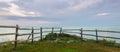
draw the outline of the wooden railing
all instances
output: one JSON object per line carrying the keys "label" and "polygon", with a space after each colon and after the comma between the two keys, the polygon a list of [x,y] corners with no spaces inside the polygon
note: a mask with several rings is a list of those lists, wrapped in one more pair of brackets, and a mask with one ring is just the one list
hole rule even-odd
{"label": "wooden railing", "polygon": [[[16,50],[18,41],[21,41],[17,39],[19,38],[17,37],[22,36],[29,35],[27,39],[28,40],[24,40],[24,41],[31,40],[31,43],[34,43],[34,39],[39,38],[40,38],[41,41],[43,37],[43,33],[50,33],[48,32],[54,33],[54,29],[62,29],[59,27],[55,27],[47,28],[49,27],[45,28],[40,27],[39,29],[35,29],[34,27],[30,28],[22,28],[17,25],[15,26],[0,26],[0,28],[14,28],[16,32],[14,33],[8,33],[0,34],[0,36],[11,35],[15,35],[15,39],[11,41],[4,42],[0,42],[0,44],[8,43],[13,42],[14,42],[14,48],[12,49]],[[29,33],[20,34],[19,31],[20,30],[22,30],[26,31],[27,30],[31,30],[31,32]],[[53,31],[43,31],[43,29],[51,29]],[[35,34],[40,34],[40,36],[34,37]],[[34,32],[35,30],[39,30],[39,32]],[[60,30],[58,31],[56,32],[60,32],[61,34],[61,30]],[[33,38],[30,38],[31,37]],[[22,39],[22,41],[23,41],[23,40]]]}
{"label": "wooden railing", "polygon": [[[98,42],[99,38],[99,37],[104,38],[119,39],[120,39],[120,37],[115,37],[105,36],[101,36],[97,33],[102,32],[106,33],[104,32],[111,33],[119,33],[120,35],[120,31],[114,31],[102,30],[96,30],[98,29],[94,30],[83,30],[83,28],[79,29],[63,29],[64,33],[75,33],[80,34],[81,38],[82,41],[84,39],[83,35],[87,36],[91,36],[96,37],[96,42]],[[96,32],[93,34],[88,34],[90,33],[87,34],[82,32]],[[80,31],[78,32],[73,32],[75,31]],[[86,39],[86,38],[85,37],[85,39]]]}
{"label": "wooden railing", "polygon": [[[83,40],[84,40],[84,39],[83,35],[96,37],[95,41],[96,40],[97,43],[99,39],[99,37],[106,38],[116,39],[120,39],[120,37],[113,37],[105,36],[101,36],[97,33],[99,32],[103,32],[116,33],[120,33],[120,31],[113,31],[99,30],[95,29],[97,30],[84,30],[83,28],[79,29],[63,29],[60,27],[56,27],[46,28],[48,27],[44,28],[43,27],[35,28],[34,27],[28,28],[21,28],[21,27],[17,25],[15,26],[0,26],[0,28],[14,28],[16,32],[14,33],[10,33],[0,34],[0,36],[11,35],[15,35],[15,39],[13,41],[1,42],[0,41],[1,44],[5,43],[14,42],[14,50],[16,50],[18,41],[21,41],[17,39],[19,38],[17,37],[22,36],[28,35],[27,40],[31,40],[31,43],[34,43],[34,39],[39,38],[40,38],[41,41],[43,38],[43,33],[47,33],[51,32],[52,33],[59,32],[60,34],[63,33],[74,33],[79,34],[81,38],[79,39]],[[23,31],[31,30],[31,32],[29,33],[20,34],[19,31],[20,30],[25,30]],[[95,32],[95,34],[87,34],[83,32]],[[43,31],[43,29],[51,29],[51,31]],[[40,36],[35,37],[34,38],[35,34],[40,34]],[[35,32],[35,30],[38,30],[40,32]],[[59,30],[54,30],[57,29]],[[76,31],[76,32],[75,33],[75,31]],[[30,38],[31,37],[33,38]],[[25,41],[26,41],[26,40],[25,39]]]}

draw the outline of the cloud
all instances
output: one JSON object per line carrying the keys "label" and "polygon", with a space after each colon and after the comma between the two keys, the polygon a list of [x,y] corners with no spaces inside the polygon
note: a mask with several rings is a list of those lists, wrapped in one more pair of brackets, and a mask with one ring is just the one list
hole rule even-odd
{"label": "cloud", "polygon": [[24,25],[45,25],[56,24],[60,24],[60,22],[52,21],[46,21],[42,20],[38,21],[28,20],[13,20],[5,19],[1,19],[0,21],[0,25],[17,25],[15,24]]}
{"label": "cloud", "polygon": [[13,1],[15,0],[0,0],[0,2],[4,2],[8,3]]}
{"label": "cloud", "polygon": [[19,16],[24,17],[31,16],[29,17],[41,16],[42,14],[31,11],[26,11],[22,9],[17,5],[13,3],[6,3],[10,6],[7,8],[0,8],[0,16]]}
{"label": "cloud", "polygon": [[95,15],[97,16],[106,16],[110,14],[108,13],[102,12],[104,13],[99,13]]}
{"label": "cloud", "polygon": [[75,3],[77,2],[73,1],[75,2],[71,1],[66,1],[68,2],[70,6],[61,10],[58,10],[58,12],[63,13],[76,11],[80,11],[84,9],[88,9],[88,8],[97,4],[103,1],[104,0],[80,0],[82,1],[78,1],[76,5]]}
{"label": "cloud", "polygon": [[33,1],[29,0],[25,0],[25,1],[20,0],[15,2],[13,2],[22,8],[26,10],[30,10],[39,12],[43,14],[44,15],[48,16],[52,14],[54,15],[55,14],[54,11],[55,13],[58,9],[62,9],[65,8],[69,6],[67,2],[63,0],[31,0]]}
{"label": "cloud", "polygon": [[46,16],[60,14],[64,13],[62,14],[69,13],[67,14],[72,13],[78,11],[80,11],[84,9],[88,9],[88,8],[93,6],[103,1],[104,0],[28,0],[22,1],[24,0],[20,0],[15,2],[13,2],[22,8],[24,8],[26,10],[30,10],[39,12],[45,15]]}
{"label": "cloud", "polygon": [[[85,9],[89,9],[88,8],[93,6],[103,1],[104,0],[23,0],[25,1],[21,0],[8,0],[10,1],[5,0],[4,2],[8,2],[9,5],[11,5],[7,8],[1,8],[0,10],[4,12],[0,12],[1,16],[8,16],[6,15],[11,16],[24,16],[22,17],[31,16],[35,17],[38,16],[43,16],[48,17],[53,16],[57,14],[59,15],[60,14],[67,14],[77,12]],[[4,13],[8,12],[7,13],[7,14]]]}

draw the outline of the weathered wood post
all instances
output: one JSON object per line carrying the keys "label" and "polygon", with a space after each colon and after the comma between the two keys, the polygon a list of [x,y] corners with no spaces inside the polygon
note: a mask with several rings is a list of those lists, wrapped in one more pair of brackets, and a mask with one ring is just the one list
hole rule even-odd
{"label": "weathered wood post", "polygon": [[12,49],[16,50],[17,46],[17,44],[18,32],[19,27],[20,26],[16,25],[16,31],[14,44],[14,48]]}
{"label": "weathered wood post", "polygon": [[54,31],[54,27],[52,27],[52,32],[51,32],[53,35]]}
{"label": "weathered wood post", "polygon": [[40,27],[40,40],[42,40],[42,35],[43,31],[42,33],[42,27]]}
{"label": "weathered wood post", "polygon": [[96,41],[98,44],[98,33],[97,29],[95,30],[96,34]]}
{"label": "weathered wood post", "polygon": [[81,31],[80,35],[81,33],[81,40],[83,40],[83,29],[82,27],[80,31]]}
{"label": "weathered wood post", "polygon": [[31,31],[32,38],[32,42],[31,42],[33,45],[34,37],[34,28],[32,26],[32,33]]}
{"label": "weathered wood post", "polygon": [[59,37],[62,33],[62,27],[60,28],[60,32]]}

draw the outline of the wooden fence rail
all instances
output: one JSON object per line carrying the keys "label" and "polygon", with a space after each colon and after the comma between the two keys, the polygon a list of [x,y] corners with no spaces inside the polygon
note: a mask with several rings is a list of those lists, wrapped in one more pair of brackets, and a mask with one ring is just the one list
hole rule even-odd
{"label": "wooden fence rail", "polygon": [[[31,40],[31,43],[34,43],[34,39],[39,38],[40,38],[41,41],[43,37],[43,33],[47,33],[51,32],[52,33],[59,32],[60,34],[58,36],[63,33],[73,33],[80,34],[81,40],[84,40],[84,35],[89,36],[97,37],[96,38],[96,42],[98,42],[99,38],[99,37],[106,38],[119,39],[120,39],[119,37],[113,37],[103,36],[99,36],[98,32],[103,32],[116,33],[120,33],[120,31],[114,31],[100,30],[95,29],[97,30],[84,30],[83,28],[79,29],[64,29],[60,27],[53,27],[49,28],[51,27],[45,27],[47,28],[43,27],[37,28],[37,29],[33,27],[31,28],[21,28],[21,27],[17,25],[15,26],[0,26],[0,28],[14,28],[16,32],[14,33],[8,33],[0,34],[0,36],[11,35],[15,35],[15,39],[13,41],[1,42],[0,43],[1,44],[5,43],[14,42],[14,50],[16,50],[18,41],[21,41],[19,40],[18,39],[19,36],[24,36],[28,35],[27,40],[24,41]],[[20,35],[19,30],[25,30],[25,31],[29,30],[32,32],[29,33],[25,33],[21,34]],[[93,32],[96,34],[86,34],[83,32]],[[51,29],[51,31],[45,30],[47,31],[43,31],[43,29]],[[39,34],[39,36],[35,37],[34,38],[35,34]],[[35,30],[39,30],[39,32],[35,32]],[[56,31],[56,29],[57,29],[57,30]],[[76,31],[76,32],[75,33],[75,31]],[[31,37],[31,38],[30,39],[30,37]]]}
{"label": "wooden fence rail", "polygon": [[3,33],[5,34],[0,34],[0,36],[11,35],[15,35],[17,33]]}
{"label": "wooden fence rail", "polygon": [[[0,36],[13,35],[15,35],[15,39],[13,41],[1,42],[0,43],[1,44],[7,43],[14,42],[14,48],[12,49],[16,50],[18,41],[21,41],[19,40],[18,40],[18,36],[22,36],[29,35],[27,39],[27,40],[24,41],[31,40],[31,43],[34,43],[34,39],[39,38],[40,38],[41,41],[43,37],[43,33],[48,33],[49,32],[54,33],[54,29],[60,29],[60,27],[53,27],[55,28],[51,27],[53,28],[47,27],[48,28],[43,27],[45,28],[40,27],[40,29],[36,29],[32,27],[33,28],[22,28],[17,25],[15,26],[0,26],[0,28],[14,28],[16,32],[14,33],[4,33],[0,34]],[[26,30],[31,30],[31,33],[29,33],[19,34],[19,30],[23,30],[28,31]],[[43,31],[43,29],[51,29],[53,31]],[[40,36],[34,37],[34,34],[40,34]],[[34,30],[40,30],[40,32],[34,32]],[[58,32],[59,32],[59,31],[58,30]],[[30,37],[31,37],[31,38],[30,39]]]}
{"label": "wooden fence rail", "polygon": [[16,28],[16,26],[0,26],[2,28]]}

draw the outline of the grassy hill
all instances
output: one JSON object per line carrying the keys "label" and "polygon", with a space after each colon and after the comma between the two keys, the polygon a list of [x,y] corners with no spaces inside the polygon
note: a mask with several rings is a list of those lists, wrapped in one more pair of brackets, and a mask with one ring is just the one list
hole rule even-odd
{"label": "grassy hill", "polygon": [[[18,48],[17,48],[16,52],[120,52],[120,48],[118,47],[111,46],[115,43],[110,43],[110,45],[108,44],[110,46],[108,46],[102,43],[96,43],[93,41],[92,40],[88,41],[81,41],[79,37],[67,34],[65,34],[61,35],[57,34],[58,35],[60,36],[56,36],[56,34],[53,35],[52,33],[52,35],[50,34],[49,33],[43,41],[35,41],[34,44],[29,43],[27,42],[28,43],[25,42],[18,44]],[[0,45],[0,52],[12,52],[12,46],[13,48],[12,44],[8,44],[6,45]],[[104,39],[104,43],[106,42]],[[103,42],[102,40],[101,42]]]}

